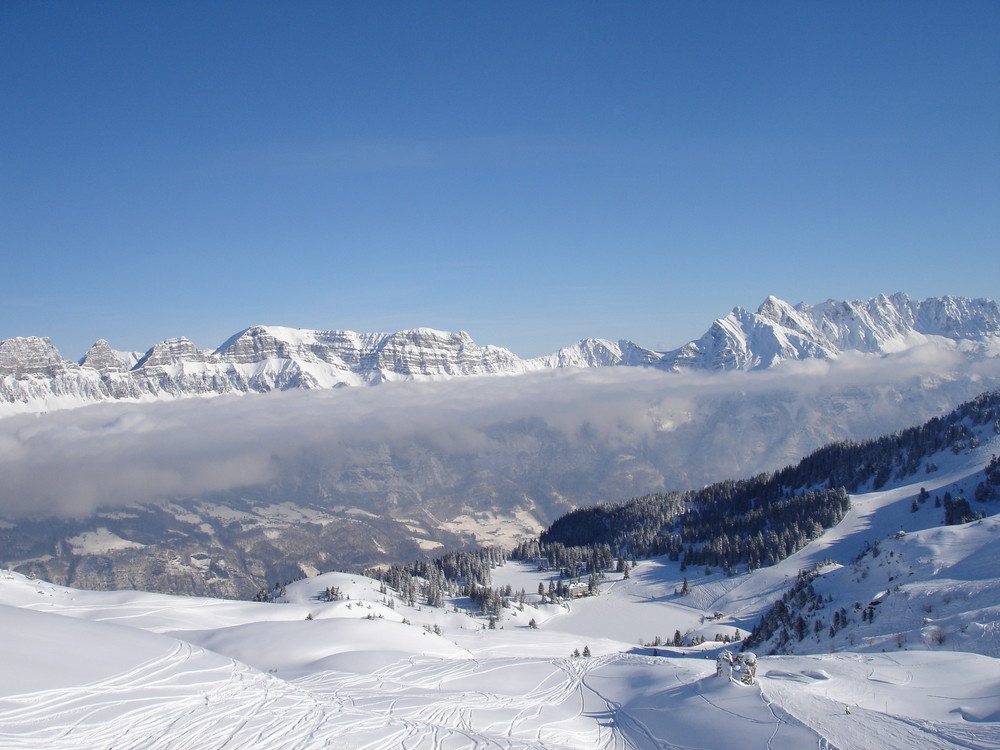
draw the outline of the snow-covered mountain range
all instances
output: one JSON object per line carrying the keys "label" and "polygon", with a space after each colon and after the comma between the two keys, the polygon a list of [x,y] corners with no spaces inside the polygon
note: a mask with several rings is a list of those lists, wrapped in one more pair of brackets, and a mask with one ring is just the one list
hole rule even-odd
{"label": "snow-covered mountain range", "polygon": [[787,360],[832,359],[849,350],[878,355],[899,352],[932,339],[951,342],[974,355],[996,351],[1000,335],[1000,307],[994,300],[944,297],[915,301],[902,294],[862,301],[791,305],[771,296],[754,313],[738,307],[714,323],[702,337],[668,353],[653,351],[626,340],[585,339],[548,356],[524,360],[503,347],[477,345],[466,332],[451,333],[422,328],[392,333],[358,333],[347,331],[321,331],[257,325],[236,334],[213,351],[202,351],[184,337],[163,340],[144,353],[114,351],[106,340],[97,341],[78,363],[64,359],[46,337],[20,337],[0,341],[0,414],[54,409],[110,400],[147,400],[191,396],[350,386],[405,380],[432,380],[474,375],[518,374],[552,368],[628,366],[651,367],[667,371],[767,369]]}

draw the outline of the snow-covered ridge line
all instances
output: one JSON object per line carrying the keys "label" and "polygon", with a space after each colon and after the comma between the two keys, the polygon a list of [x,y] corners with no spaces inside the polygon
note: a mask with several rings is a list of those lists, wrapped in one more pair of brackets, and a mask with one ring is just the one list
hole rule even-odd
{"label": "snow-covered ridge line", "polygon": [[402,380],[431,380],[476,375],[520,374],[549,368],[627,366],[653,367],[667,371],[766,369],[787,360],[831,359],[848,350],[880,355],[898,352],[933,339],[963,343],[972,354],[985,354],[1000,338],[1000,307],[994,300],[945,297],[914,301],[902,293],[869,300],[794,306],[770,296],[754,314],[738,307],[718,321],[700,338],[670,352],[656,352],[626,340],[585,339],[548,356],[524,360],[503,347],[477,345],[466,332],[450,333],[421,327],[394,333],[359,333],[339,330],[323,331],[259,325],[240,331],[212,352],[200,350],[185,337],[166,339],[142,354],[116,351],[102,338],[77,363],[63,359],[48,337],[20,337],[0,341],[0,404],[6,413],[54,409],[107,400],[144,400],[192,396],[363,385]]}

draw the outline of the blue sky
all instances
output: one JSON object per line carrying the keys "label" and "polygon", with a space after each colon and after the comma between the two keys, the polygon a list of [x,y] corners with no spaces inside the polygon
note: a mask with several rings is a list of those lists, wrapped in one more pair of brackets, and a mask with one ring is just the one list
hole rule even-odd
{"label": "blue sky", "polygon": [[625,337],[652,348],[676,348],[736,305],[754,307],[772,293],[795,304],[905,291],[912,296],[1000,296],[1000,4],[989,2],[774,3],[606,2],[492,3],[34,2],[8,0],[0,6],[0,239],[5,292],[0,299],[0,336],[47,335],[72,359],[102,336],[118,349],[143,349],[168,336],[185,335],[207,349],[250,324],[391,331],[418,326],[469,331],[478,342],[505,346],[524,356],[546,353],[586,336]]}

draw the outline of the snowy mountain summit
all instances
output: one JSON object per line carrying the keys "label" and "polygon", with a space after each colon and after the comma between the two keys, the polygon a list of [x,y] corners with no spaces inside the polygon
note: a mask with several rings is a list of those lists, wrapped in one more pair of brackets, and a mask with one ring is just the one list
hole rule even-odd
{"label": "snowy mountain summit", "polygon": [[787,360],[832,359],[849,350],[870,354],[892,354],[932,340],[973,343],[972,350],[981,350],[985,344],[1000,337],[1000,307],[992,300],[945,297],[914,301],[898,292],[889,298],[883,295],[867,301],[829,301],[815,306],[802,303],[794,306],[773,296],[768,297],[754,314],[739,306],[723,318],[717,319],[702,337],[672,351],[657,352],[643,348],[626,339],[615,343],[600,339],[587,339],[540,360],[547,367],[580,366],[650,366],[674,372],[689,370],[754,370],[768,368]]}
{"label": "snowy mountain summit", "polygon": [[771,295],[754,314],[738,307],[725,317],[716,321],[705,335],[675,351],[666,353],[659,364],[670,369],[758,369],[770,367],[784,360],[817,358],[831,359],[846,351],[880,354],[896,353],[933,338],[982,343],[1000,335],[1000,307],[991,300],[947,297],[913,301],[901,293],[890,297],[882,295],[866,302],[847,302],[830,300],[815,307],[801,303],[795,307]]}
{"label": "snowy mountain summit", "polygon": [[79,362],[64,360],[48,338],[22,337],[0,341],[0,407],[7,413],[55,409],[108,400],[143,400],[192,396],[363,385],[402,380],[430,380],[476,375],[518,374],[551,368],[627,366],[650,367],[667,371],[766,369],[787,360],[832,359],[849,350],[878,355],[895,353],[934,340],[963,345],[971,353],[989,352],[1000,339],[1000,308],[994,300],[945,297],[914,301],[902,294],[862,301],[791,305],[771,296],[753,313],[739,307],[715,322],[702,337],[668,353],[653,351],[626,340],[587,339],[545,357],[524,360],[503,347],[477,345],[466,332],[452,333],[420,328],[393,333],[357,333],[349,331],[321,331],[258,325],[239,332],[213,351],[201,351],[185,337],[164,340],[143,354],[115,351],[106,340],[97,341]]}

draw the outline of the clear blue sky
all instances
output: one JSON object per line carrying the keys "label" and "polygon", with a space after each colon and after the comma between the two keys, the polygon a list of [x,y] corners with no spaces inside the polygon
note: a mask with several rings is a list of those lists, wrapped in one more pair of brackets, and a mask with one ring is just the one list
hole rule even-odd
{"label": "clear blue sky", "polygon": [[586,336],[626,337],[656,349],[679,346],[737,304],[753,308],[771,293],[795,304],[904,291],[917,298],[944,294],[1000,297],[1000,4],[993,2],[288,2],[58,2],[6,0],[0,4],[0,337],[47,334],[67,357],[77,358],[100,336],[119,349],[143,349],[168,336],[185,335],[207,349],[252,323],[388,331],[417,326],[469,331],[479,343],[501,344],[524,356],[546,353]]}

